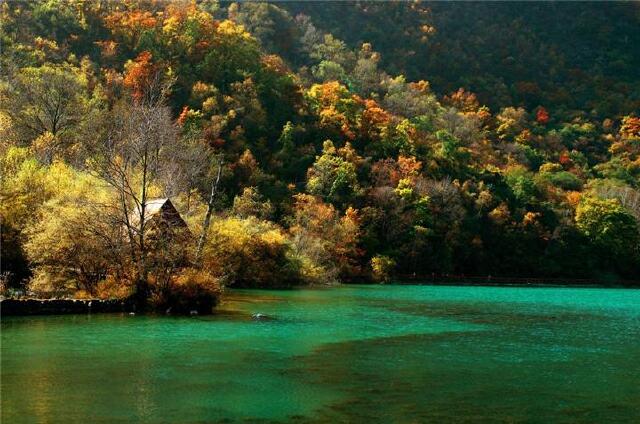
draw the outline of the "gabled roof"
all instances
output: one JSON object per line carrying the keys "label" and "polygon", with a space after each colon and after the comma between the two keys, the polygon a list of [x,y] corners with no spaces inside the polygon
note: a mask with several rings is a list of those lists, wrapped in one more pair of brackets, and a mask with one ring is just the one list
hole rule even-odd
{"label": "gabled roof", "polygon": [[[177,210],[172,203],[169,198],[149,199],[145,204],[145,225],[151,220],[157,217],[173,226],[188,228],[187,226]],[[133,222],[138,222],[140,212],[139,208],[136,208],[136,213],[133,214],[132,219]]]}
{"label": "gabled roof", "polygon": [[168,198],[159,198],[157,199],[152,199],[147,201],[145,205],[145,214],[148,214],[149,217],[154,215],[160,212],[163,206],[168,202],[174,210],[173,205]]}

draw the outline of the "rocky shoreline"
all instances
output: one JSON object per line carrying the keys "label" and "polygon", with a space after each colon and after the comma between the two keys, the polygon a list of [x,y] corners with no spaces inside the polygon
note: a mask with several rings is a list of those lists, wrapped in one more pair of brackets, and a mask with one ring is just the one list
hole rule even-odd
{"label": "rocky shoreline", "polygon": [[133,305],[128,301],[115,299],[111,300],[91,299],[0,299],[0,316],[44,315],[98,313],[129,312],[133,311]]}

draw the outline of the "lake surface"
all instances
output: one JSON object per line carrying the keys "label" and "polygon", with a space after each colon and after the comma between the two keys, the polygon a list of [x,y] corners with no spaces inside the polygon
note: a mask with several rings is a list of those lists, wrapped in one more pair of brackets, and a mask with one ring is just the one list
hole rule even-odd
{"label": "lake surface", "polygon": [[[419,423],[423,422],[640,423],[640,290],[403,286],[344,286],[339,288],[286,291],[231,291],[215,317],[155,317],[116,315],[27,317],[3,318],[1,326],[2,423],[177,422],[314,422]],[[274,320],[253,321],[251,314],[264,313]]]}

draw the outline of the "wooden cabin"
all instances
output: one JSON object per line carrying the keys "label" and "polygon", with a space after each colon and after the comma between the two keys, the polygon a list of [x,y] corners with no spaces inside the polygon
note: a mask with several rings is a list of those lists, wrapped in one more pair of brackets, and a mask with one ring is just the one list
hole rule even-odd
{"label": "wooden cabin", "polygon": [[168,226],[175,229],[179,228],[188,230],[188,226],[172,203],[169,198],[160,198],[158,199],[152,199],[146,202],[145,209],[145,226],[150,225],[155,226],[160,224]]}
{"label": "wooden cabin", "polygon": [[145,206],[145,223],[146,245],[148,249],[148,257],[149,263],[156,267],[162,268],[173,269],[187,265],[189,261],[188,256],[188,246],[193,245],[193,237],[186,223],[172,203],[168,198],[161,198],[148,200]]}
{"label": "wooden cabin", "polygon": [[[154,238],[176,238],[176,236],[181,239],[188,238],[192,236],[186,223],[171,201],[167,198],[149,199],[145,205],[145,233],[149,232]],[[139,222],[139,213],[135,213],[132,217],[133,224]]]}

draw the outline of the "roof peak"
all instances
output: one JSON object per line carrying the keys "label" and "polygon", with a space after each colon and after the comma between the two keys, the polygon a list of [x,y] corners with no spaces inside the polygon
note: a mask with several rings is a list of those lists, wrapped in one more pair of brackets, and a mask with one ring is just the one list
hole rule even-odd
{"label": "roof peak", "polygon": [[171,200],[168,198],[155,198],[151,199],[148,199],[145,203],[145,204],[156,203],[164,203]]}

